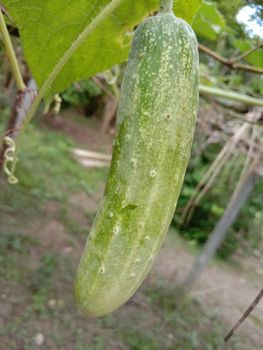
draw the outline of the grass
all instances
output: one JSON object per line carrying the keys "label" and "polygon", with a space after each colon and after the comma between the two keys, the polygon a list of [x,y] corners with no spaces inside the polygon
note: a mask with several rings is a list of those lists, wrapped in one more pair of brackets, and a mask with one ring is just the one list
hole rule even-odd
{"label": "grass", "polygon": [[[71,140],[58,132],[52,131],[41,125],[31,124],[19,154],[19,163],[16,176],[20,179],[18,185],[11,186],[1,179],[0,204],[0,268],[1,312],[0,316],[2,323],[0,334],[1,338],[0,349],[16,350],[20,348],[31,350],[37,349],[34,338],[38,332],[44,335],[44,343],[43,348],[51,350],[124,350],[128,349],[135,350],[189,350],[194,349],[207,350],[220,348],[226,328],[215,313],[208,314],[198,302],[193,300],[180,304],[176,303],[174,287],[161,283],[157,286],[148,282],[140,289],[139,298],[143,305],[131,303],[110,315],[99,319],[87,319],[77,311],[73,297],[73,283],[79,252],[75,246],[68,247],[73,238],[77,246],[82,247],[90,224],[94,214],[93,209],[72,202],[72,197],[79,193],[84,193],[87,198],[94,195],[103,184],[106,177],[107,170],[87,170],[79,166],[71,156],[71,148],[75,146]],[[48,245],[45,237],[41,236],[38,231],[46,227],[52,221],[60,224],[61,236],[55,237],[59,232],[46,232],[58,245]],[[243,344],[231,342],[229,349],[248,349],[248,342],[242,338]],[[69,253],[63,248],[72,248],[74,253]]]}
{"label": "grass", "polygon": [[31,124],[23,141],[19,155],[19,161],[16,174],[19,180],[18,184],[14,186],[7,185],[5,181],[0,180],[1,189],[0,194],[1,226],[0,232],[7,231],[11,228],[29,223],[35,216],[46,215],[45,208],[45,204],[51,201],[57,203],[61,213],[59,219],[69,224],[68,216],[62,214],[71,209],[68,205],[73,194],[78,193],[84,193],[91,196],[105,180],[107,171],[105,169],[93,170],[87,170],[79,166],[70,153],[74,144],[71,140],[58,132],[51,131],[42,125],[41,128]]}

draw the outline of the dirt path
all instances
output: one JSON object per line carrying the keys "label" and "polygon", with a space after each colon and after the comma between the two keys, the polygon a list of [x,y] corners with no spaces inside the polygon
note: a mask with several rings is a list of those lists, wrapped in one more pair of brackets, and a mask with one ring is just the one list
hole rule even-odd
{"label": "dirt path", "polygon": [[[248,306],[259,292],[262,287],[262,279],[261,270],[257,270],[258,274],[251,281],[244,271],[231,267],[226,264],[213,262],[208,269],[206,269],[198,281],[191,294],[195,298],[199,300],[207,309],[215,309],[222,319],[229,325],[229,329],[234,325]],[[152,274],[156,275],[167,280],[167,283],[172,285],[177,283],[182,280],[190,269],[194,261],[194,257],[184,246],[184,244],[175,245],[175,238],[169,234],[153,270]],[[263,301],[261,300],[254,311],[236,332],[233,337],[237,337],[240,333],[246,334],[258,344],[258,348],[263,348]],[[250,261],[250,265],[258,266],[258,260]]]}

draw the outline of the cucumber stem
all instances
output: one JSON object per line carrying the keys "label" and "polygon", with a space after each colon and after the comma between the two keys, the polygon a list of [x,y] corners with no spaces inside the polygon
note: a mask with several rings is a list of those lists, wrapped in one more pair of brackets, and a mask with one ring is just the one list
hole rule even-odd
{"label": "cucumber stem", "polygon": [[167,13],[172,12],[173,8],[173,0],[160,0],[160,8],[159,13]]}
{"label": "cucumber stem", "polygon": [[25,91],[26,87],[24,83],[17,59],[7,28],[2,12],[0,7],[0,31],[2,38],[4,44],[6,49],[6,53],[10,63],[13,74],[15,78],[17,84],[17,88],[21,91]]}

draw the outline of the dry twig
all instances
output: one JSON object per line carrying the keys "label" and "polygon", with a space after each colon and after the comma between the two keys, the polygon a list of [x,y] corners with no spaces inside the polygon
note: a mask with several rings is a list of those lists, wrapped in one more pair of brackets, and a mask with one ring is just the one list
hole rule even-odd
{"label": "dry twig", "polygon": [[234,326],[224,338],[224,342],[226,342],[231,338],[234,333],[250,314],[252,312],[263,297],[263,289],[261,289],[261,290],[253,301],[246,310],[238,321]]}
{"label": "dry twig", "polygon": [[[237,63],[241,59],[245,57],[252,52],[252,48],[249,53],[247,51],[246,55],[241,55],[234,59],[228,59],[213,51],[202,44],[199,43],[198,46],[200,51],[201,51],[207,54],[220,62],[225,65],[232,69],[242,70],[245,71],[258,74],[263,74],[263,69],[261,68],[245,64]],[[253,51],[255,51],[254,48]]]}

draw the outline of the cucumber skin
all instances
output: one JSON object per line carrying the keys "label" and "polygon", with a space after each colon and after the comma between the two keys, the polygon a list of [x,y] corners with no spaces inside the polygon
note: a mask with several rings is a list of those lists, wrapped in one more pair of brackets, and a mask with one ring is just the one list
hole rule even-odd
{"label": "cucumber skin", "polygon": [[110,313],[128,300],[140,285],[151,268],[165,237],[172,219],[189,160],[198,106],[198,52],[196,38],[190,26],[184,21],[175,17],[171,12],[151,17],[139,26],[135,32],[129,59],[122,85],[121,95],[117,118],[117,130],[110,169],[104,195],[87,241],[78,269],[75,284],[75,297],[80,311],[89,316],[97,317]]}

